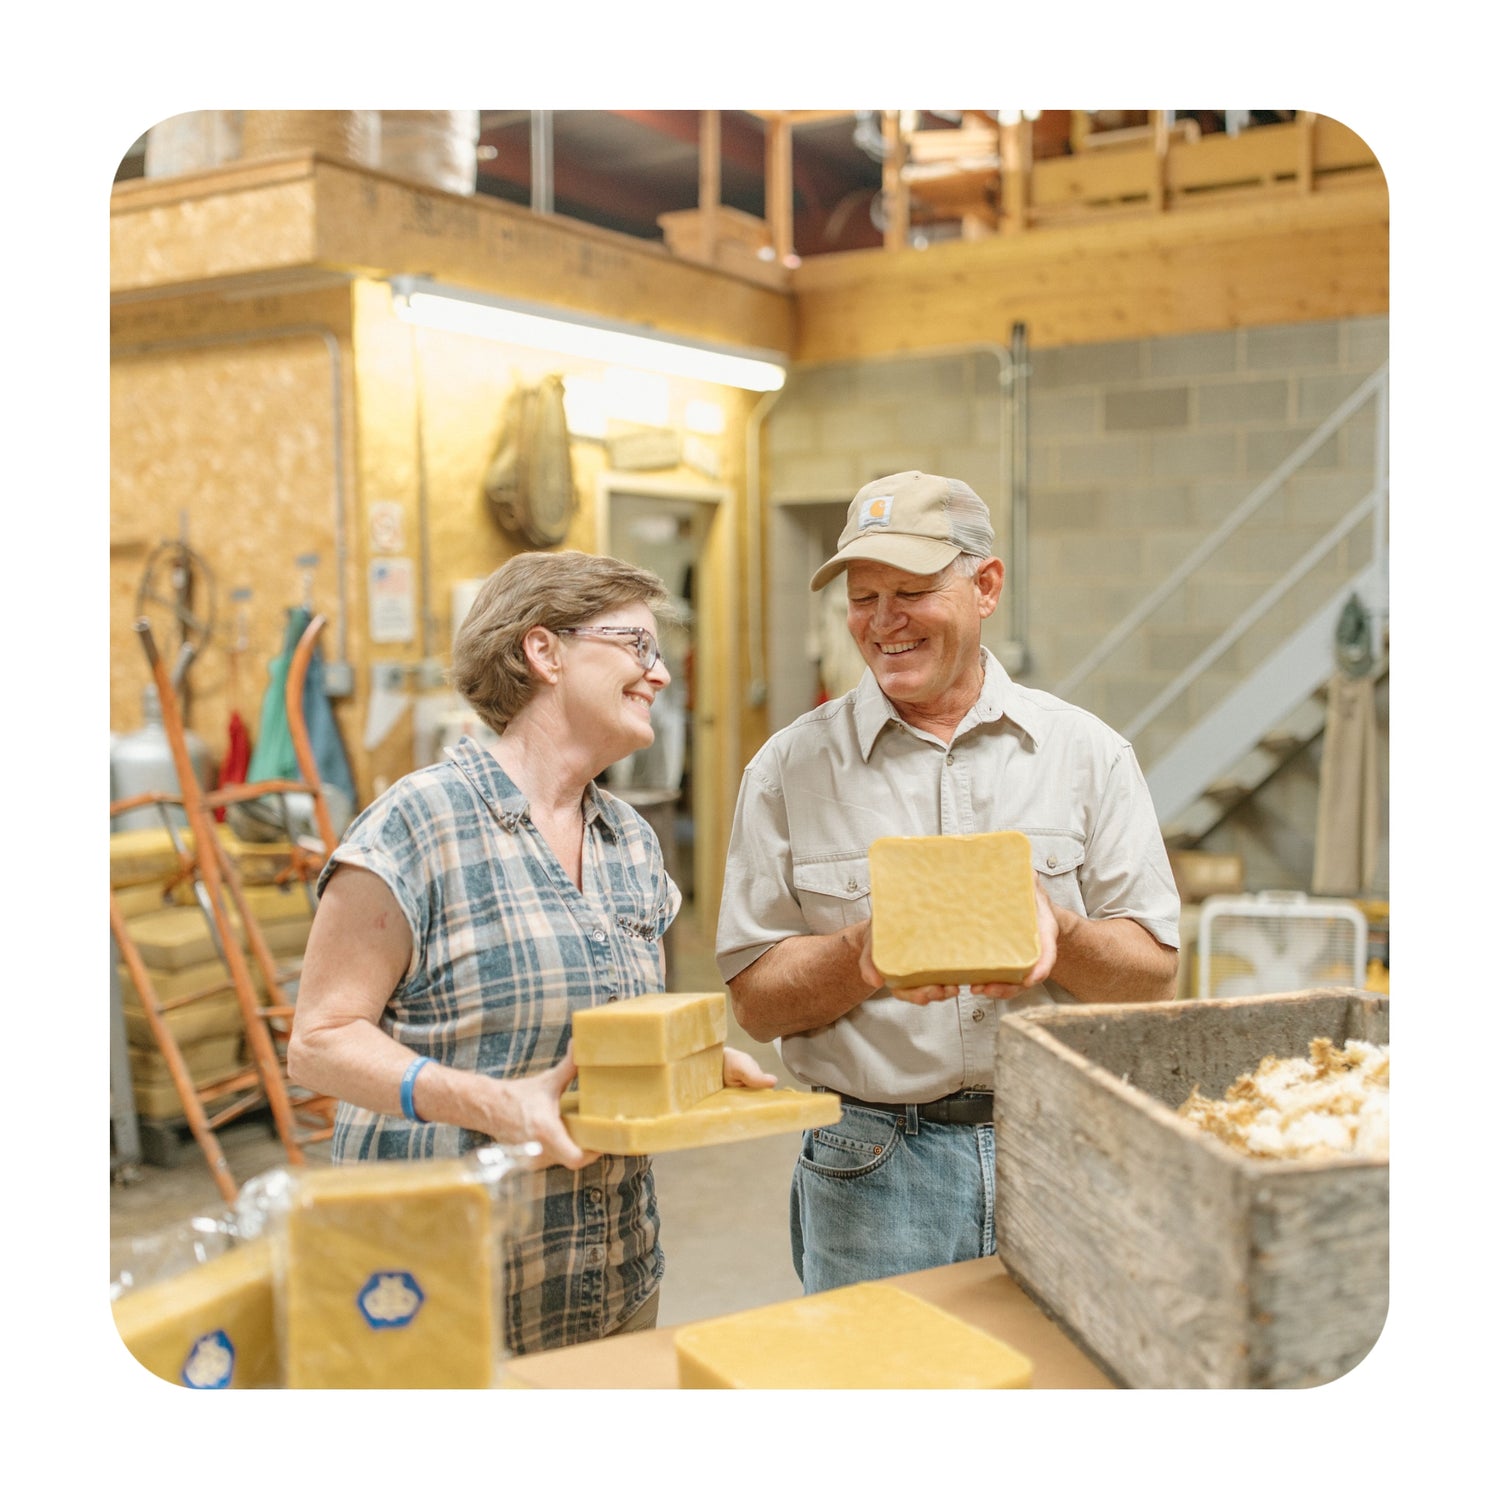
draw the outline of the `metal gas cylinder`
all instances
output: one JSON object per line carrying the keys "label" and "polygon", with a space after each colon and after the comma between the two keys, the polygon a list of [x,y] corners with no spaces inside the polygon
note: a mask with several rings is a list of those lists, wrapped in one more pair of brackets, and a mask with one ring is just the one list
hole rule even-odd
{"label": "metal gas cylinder", "polygon": [[[111,802],[148,792],[177,793],[180,789],[170,745],[162,720],[159,698],[154,684],[148,684],[142,693],[143,725],[139,730],[110,737],[110,792]],[[213,787],[216,777],[216,761],[204,740],[185,727],[185,741],[199,786],[206,791]],[[111,832],[140,828],[162,828],[162,810],[149,804],[112,818]],[[182,827],[187,821],[181,807],[167,808],[171,821]]]}

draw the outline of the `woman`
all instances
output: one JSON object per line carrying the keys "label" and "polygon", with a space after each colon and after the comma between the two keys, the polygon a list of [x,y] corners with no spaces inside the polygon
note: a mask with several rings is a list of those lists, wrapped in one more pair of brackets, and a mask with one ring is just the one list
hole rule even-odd
{"label": "woman", "polygon": [[[536,1210],[508,1256],[506,1345],[517,1354],[653,1325],[663,1264],[650,1158],[603,1156],[578,1149],[562,1124],[558,1101],[576,1074],[570,1047],[572,1011],[664,988],[662,937],[682,901],[645,818],[594,783],[606,766],[652,743],[651,702],[671,679],[656,649],[654,610],[669,604],[658,577],[615,559],[572,552],[518,554],[486,580],[455,640],[452,682],[499,739],[492,751],[465,736],[445,761],[402,777],[351,824],[320,878],[321,897],[305,953],[288,1061],[292,1081],[338,1098],[333,1159],[456,1156],[492,1140],[540,1143],[539,1170],[525,1180]],[[776,1082],[745,1054],[725,1049],[725,1082],[763,1088]]]}

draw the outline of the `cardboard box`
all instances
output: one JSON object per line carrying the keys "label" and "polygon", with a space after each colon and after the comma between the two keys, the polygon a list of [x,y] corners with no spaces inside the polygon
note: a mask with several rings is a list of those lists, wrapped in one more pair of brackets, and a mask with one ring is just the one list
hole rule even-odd
{"label": "cardboard box", "polygon": [[1275,995],[1134,1005],[1037,1008],[1002,1017],[996,1043],[996,1230],[999,1255],[1011,1273],[1122,1385],[1160,1388],[1307,1387],[1329,1382],[1358,1364],[1379,1338],[1388,1303],[1389,1163],[1369,1156],[1314,1162],[1261,1160],[1243,1155],[1175,1113],[1195,1085],[1215,1099],[1267,1057],[1305,1057],[1314,1037],[1388,1043],[1388,998],[1352,989],[1322,989]]}

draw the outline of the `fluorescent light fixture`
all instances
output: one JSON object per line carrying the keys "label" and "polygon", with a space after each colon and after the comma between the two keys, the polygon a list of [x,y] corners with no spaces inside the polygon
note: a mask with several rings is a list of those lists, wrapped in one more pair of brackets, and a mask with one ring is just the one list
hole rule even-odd
{"label": "fluorescent light fixture", "polygon": [[756,391],[778,390],[785,382],[785,366],[770,351],[738,351],[563,309],[527,303],[436,283],[427,277],[391,277],[396,315],[405,321],[591,360]]}
{"label": "fluorescent light fixture", "polygon": [[605,373],[602,383],[607,414],[614,419],[650,426],[667,426],[671,407],[671,390],[667,376],[635,368],[613,366]]}
{"label": "fluorescent light fixture", "polygon": [[684,412],[683,425],[689,431],[707,435],[718,435],[724,432],[726,423],[723,408],[715,402],[696,399],[687,402]]}

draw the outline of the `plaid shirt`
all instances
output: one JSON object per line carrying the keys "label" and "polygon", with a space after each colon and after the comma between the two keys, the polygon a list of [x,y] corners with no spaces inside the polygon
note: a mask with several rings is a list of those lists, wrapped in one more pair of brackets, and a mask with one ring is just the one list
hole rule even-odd
{"label": "plaid shirt", "polygon": [[[651,828],[632,807],[592,784],[584,796],[583,890],[577,889],[527,816],[528,801],[489,752],[465,736],[443,762],[407,774],[354,820],[322,873],[319,890],[339,863],[365,868],[386,882],[412,927],[411,967],[391,997],[379,1024],[396,1040],[441,1063],[503,1079],[529,1076],[557,1064],[569,1043],[572,1011],[664,988],[662,937],[681,903]],[[505,1178],[518,1210],[516,1232],[507,1234],[506,1346],[515,1355],[604,1336],[635,1312],[656,1289],[664,1267],[650,1158],[605,1156],[579,1173],[555,1166]],[[461,1155],[489,1138],[456,1126],[417,1123],[340,1103],[332,1148],[333,1160]]]}

